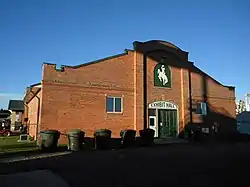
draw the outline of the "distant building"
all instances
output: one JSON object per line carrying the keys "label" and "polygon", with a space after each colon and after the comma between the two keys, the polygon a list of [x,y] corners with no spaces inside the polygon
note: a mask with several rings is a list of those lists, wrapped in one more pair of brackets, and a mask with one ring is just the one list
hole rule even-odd
{"label": "distant building", "polygon": [[236,102],[236,114],[239,114],[245,111],[246,111],[246,107],[245,102],[246,101],[240,100]]}
{"label": "distant building", "polygon": [[246,111],[250,111],[250,94],[249,93],[245,95],[245,107]]}
{"label": "distant building", "polygon": [[18,126],[22,124],[22,121],[24,109],[24,104],[22,100],[10,100],[9,103],[8,109],[11,113],[10,117],[11,123],[11,129],[14,130],[16,126]]}
{"label": "distant building", "polygon": [[238,114],[237,114],[236,118],[237,122],[237,130],[241,133],[246,134],[250,134],[250,112],[246,111],[244,111],[242,112]]}
{"label": "distant building", "polygon": [[0,109],[0,129],[3,127],[9,126],[10,122],[10,118],[11,112],[7,110]]}
{"label": "distant building", "polygon": [[250,111],[250,94],[247,94],[244,96],[244,100],[240,100],[236,101],[236,114],[242,113],[242,112],[246,111]]}

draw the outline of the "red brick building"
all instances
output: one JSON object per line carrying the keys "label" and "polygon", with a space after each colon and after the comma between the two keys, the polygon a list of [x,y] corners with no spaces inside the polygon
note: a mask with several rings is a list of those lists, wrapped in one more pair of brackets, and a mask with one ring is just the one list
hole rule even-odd
{"label": "red brick building", "polygon": [[156,131],[155,137],[174,136],[180,133],[185,125],[190,124],[200,124],[204,127],[210,128],[214,122],[220,125],[220,133],[228,133],[236,130],[235,113],[235,91],[234,87],[223,85],[196,67],[193,62],[188,61],[188,53],[168,42],[154,40],[145,42],[134,42],[133,50],[125,50],[124,53],[76,66],[62,66],[61,69],[56,69],[56,64],[43,64],[42,69],[42,78],[41,83],[31,86],[28,90],[24,99],[26,103],[25,111],[30,127],[30,135],[35,136],[36,132],[43,129],[57,129],[64,133],[70,129],[79,128],[86,132],[86,136],[93,136],[94,129],[105,128],[112,129],[112,137],[118,137],[121,129],[134,129],[138,131],[146,127],[154,128]]}

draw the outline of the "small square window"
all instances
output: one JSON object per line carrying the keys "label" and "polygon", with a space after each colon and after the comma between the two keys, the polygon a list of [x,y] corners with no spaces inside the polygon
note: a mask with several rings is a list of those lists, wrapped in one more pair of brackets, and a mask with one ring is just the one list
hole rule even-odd
{"label": "small square window", "polygon": [[120,97],[112,97],[108,96],[107,98],[106,96],[106,112],[121,113],[122,111],[122,98]]}
{"label": "small square window", "polygon": [[207,115],[207,107],[206,103],[202,102],[198,102],[197,105],[196,109],[196,113],[200,115]]}

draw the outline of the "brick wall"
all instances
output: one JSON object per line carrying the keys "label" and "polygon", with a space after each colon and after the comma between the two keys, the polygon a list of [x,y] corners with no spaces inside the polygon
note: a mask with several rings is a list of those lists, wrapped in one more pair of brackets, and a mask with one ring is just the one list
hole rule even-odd
{"label": "brick wall", "polygon": [[28,103],[26,108],[28,111],[28,116],[27,114],[28,120],[28,129],[29,135],[35,139],[36,139],[37,120],[38,112],[38,102],[39,102],[38,98],[41,98],[42,92],[40,91],[37,95],[37,97],[33,97],[33,99]]}
{"label": "brick wall", "polygon": [[195,108],[196,102],[203,101],[207,102],[208,110],[208,115],[204,118],[196,114],[194,110],[193,115],[193,123],[205,123],[203,124],[210,128],[214,121],[215,122],[220,123],[221,131],[226,133],[231,132],[236,130],[236,124],[235,117],[236,119],[235,106],[235,92],[234,88],[227,87],[222,85],[208,76],[199,71],[194,67],[191,71],[192,96],[193,110]]}
{"label": "brick wall", "polygon": [[[71,129],[79,128],[86,132],[86,136],[93,136],[94,129],[101,128],[108,128],[113,130],[112,137],[118,137],[121,129],[128,128],[134,128],[133,116],[134,114],[134,99],[133,95],[134,91],[133,84],[133,54],[129,52],[128,53],[114,58],[108,59],[98,63],[95,63],[74,69],[75,68],[65,67],[63,72],[55,70],[55,65],[43,64],[43,78],[42,82],[43,88],[41,114],[41,129],[47,129],[49,128],[60,129],[61,132],[65,132]],[[106,95],[111,96],[118,96],[123,98],[123,114],[110,114],[106,113]]]}
{"label": "brick wall", "polygon": [[183,68],[173,66],[169,65],[169,66],[171,73],[171,81],[172,83],[171,88],[167,88],[155,87],[154,84],[154,68],[157,63],[160,62],[160,58],[163,56],[167,57],[166,61],[168,65],[169,64],[171,64],[168,62],[177,63],[177,59],[171,55],[166,54],[163,52],[154,52],[148,59],[147,61],[148,65],[148,86],[147,90],[148,94],[148,103],[151,103],[155,101],[164,100],[169,101],[175,103],[178,107],[179,130],[180,132],[183,127],[185,122],[185,118],[183,116],[188,115],[186,114],[187,110],[186,106],[187,107],[183,101],[186,101],[188,96],[187,87],[188,89],[188,79],[186,70]]}
{"label": "brick wall", "polygon": [[[143,116],[141,108],[143,100],[141,98],[143,94],[141,87],[143,87],[141,80],[142,78],[141,70],[143,69],[143,54],[146,54],[147,58],[147,94],[148,104],[154,101],[163,100],[171,101],[178,105],[179,133],[185,125],[191,123],[200,123],[206,126],[210,126],[215,122],[219,123],[224,131],[234,131],[236,126],[235,117],[235,93],[234,88],[230,88],[221,84],[194,66],[193,63],[188,61],[188,53],[179,49],[171,44],[157,41],[150,41],[144,43],[136,42],[136,62],[140,68],[138,75],[137,79],[139,80],[138,88],[139,90],[140,100],[138,104],[138,112]],[[170,88],[164,88],[154,87],[154,82],[153,71],[156,63],[160,62],[162,57],[165,57],[166,61],[171,71],[172,87]],[[196,114],[196,104],[201,101],[206,101],[208,108],[208,113],[206,118]],[[189,94],[189,86],[191,86],[191,90]],[[166,44],[170,47],[171,48],[166,48]],[[192,120],[190,117],[192,112]],[[189,104],[191,99],[191,105]]]}
{"label": "brick wall", "polygon": [[[127,51],[127,53],[92,63],[76,67],[69,67],[65,66],[62,70],[56,70],[56,66],[52,64],[44,64],[42,71],[42,91],[40,129],[59,129],[62,133],[72,129],[79,128],[86,132],[86,136],[93,136],[94,129],[101,128],[110,128],[113,132],[112,137],[119,137],[120,130],[127,128],[132,128],[138,131],[143,128],[143,64],[143,54],[147,51],[152,52],[148,54],[147,63],[147,75],[148,85],[147,89],[148,97],[148,103],[158,100],[164,100],[171,101],[178,105],[179,132],[184,126],[192,121],[196,123],[204,123],[204,119],[199,116],[193,111],[192,119],[190,119],[190,105],[189,84],[191,87],[192,111],[197,101],[207,101],[209,108],[209,113],[206,119],[206,124],[212,124],[213,120],[225,124],[233,124],[232,120],[235,119],[235,95],[234,90],[224,86],[215,81],[194,66],[188,60],[188,53],[179,50],[170,45],[170,49],[164,52],[165,46],[163,44],[155,45],[150,44],[137,47],[136,51]],[[167,57],[166,60],[171,70],[172,78],[172,88],[158,88],[154,87],[153,78],[153,71],[155,64],[159,61],[162,56]],[[123,114],[110,114],[106,113],[106,95],[111,96],[119,96],[123,98]],[[35,117],[30,116],[35,122]]]}

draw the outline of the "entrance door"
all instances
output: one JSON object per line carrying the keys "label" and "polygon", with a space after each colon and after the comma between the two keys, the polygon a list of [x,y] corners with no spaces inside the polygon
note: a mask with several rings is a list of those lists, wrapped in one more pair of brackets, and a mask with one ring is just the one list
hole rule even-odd
{"label": "entrance door", "polygon": [[156,116],[149,116],[149,128],[154,130],[155,132],[154,138],[155,137],[157,137],[157,129]]}
{"label": "entrance door", "polygon": [[161,137],[173,137],[177,136],[177,110],[173,110],[159,109],[158,112],[158,117],[159,135]]}
{"label": "entrance door", "polygon": [[148,120],[148,126],[149,128],[154,130],[155,132],[154,138],[155,137],[159,136],[158,135],[158,130],[157,119],[156,115],[157,113],[156,111],[158,110],[154,109],[149,109],[148,112],[149,117]]}

